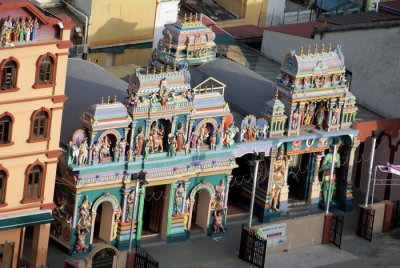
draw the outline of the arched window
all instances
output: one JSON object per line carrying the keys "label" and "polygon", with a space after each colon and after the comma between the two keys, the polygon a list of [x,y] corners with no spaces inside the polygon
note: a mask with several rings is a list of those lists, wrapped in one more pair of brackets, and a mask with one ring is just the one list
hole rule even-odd
{"label": "arched window", "polygon": [[32,134],[33,138],[42,138],[47,137],[47,131],[48,119],[48,115],[46,111],[41,111],[37,113],[36,114],[33,124]]}
{"label": "arched window", "polygon": [[0,169],[0,206],[5,204],[6,186],[7,174],[5,170]]}
{"label": "arched window", "polygon": [[39,84],[51,84],[53,81],[53,68],[54,62],[51,56],[45,56],[42,60],[40,64],[39,80]]}
{"label": "arched window", "polygon": [[55,74],[56,58],[53,54],[48,53],[47,54],[40,56],[37,61],[36,66],[36,79],[35,84],[32,88],[42,88],[47,87],[54,86],[55,80]]}
{"label": "arched window", "polygon": [[18,69],[19,65],[16,59],[12,58],[10,58],[6,60],[1,64],[1,71],[0,88],[0,92],[5,91],[12,90],[16,90],[17,88],[17,79]]}
{"label": "arched window", "polygon": [[23,199],[36,199],[41,197],[41,186],[43,174],[43,168],[39,165],[34,165],[30,170],[27,177],[26,188],[24,196],[25,198]]}
{"label": "arched window", "polygon": [[0,146],[5,144],[9,144],[11,140],[12,127],[13,119],[11,116],[6,113],[7,114],[4,114],[0,115]]}

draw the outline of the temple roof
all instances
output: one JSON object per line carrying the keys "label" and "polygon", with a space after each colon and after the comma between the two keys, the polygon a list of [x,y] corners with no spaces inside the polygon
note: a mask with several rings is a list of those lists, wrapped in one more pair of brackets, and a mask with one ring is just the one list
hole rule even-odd
{"label": "temple roof", "polygon": [[323,47],[321,52],[316,51],[318,50],[316,45],[314,53],[310,52],[311,48],[308,48],[308,52],[304,53],[302,48],[300,55],[296,54],[296,51],[291,51],[286,55],[282,65],[281,70],[294,76],[303,75],[308,75],[331,72],[344,71],[345,68],[344,63],[344,58],[340,46],[338,46],[333,50],[328,51],[330,52],[325,52]]}
{"label": "temple roof", "polygon": [[[128,84],[122,80],[114,76],[95,64],[84,60],[74,59],[69,59],[68,64],[65,94],[69,97],[64,106],[61,130],[61,137],[60,142],[66,144],[70,141],[75,130],[81,128],[82,124],[79,119],[84,112],[95,103],[101,103],[101,99],[103,96],[106,100],[109,95],[112,99],[116,95],[117,99],[122,101],[125,96],[125,92]],[[95,112],[96,116],[100,116],[100,113]]]}

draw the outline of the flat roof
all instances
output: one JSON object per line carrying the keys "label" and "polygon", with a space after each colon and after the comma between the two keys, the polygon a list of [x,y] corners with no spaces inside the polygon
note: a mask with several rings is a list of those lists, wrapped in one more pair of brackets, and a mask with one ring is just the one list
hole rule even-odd
{"label": "flat roof", "polygon": [[283,33],[296,36],[307,38],[312,38],[314,34],[314,27],[330,26],[330,24],[326,22],[317,21],[315,22],[308,22],[293,24],[284,25],[267,27],[266,30],[270,31]]}

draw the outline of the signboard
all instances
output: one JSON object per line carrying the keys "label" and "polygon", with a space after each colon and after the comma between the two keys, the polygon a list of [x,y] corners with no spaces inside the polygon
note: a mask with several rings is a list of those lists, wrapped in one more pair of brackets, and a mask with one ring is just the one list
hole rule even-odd
{"label": "signboard", "polygon": [[259,228],[258,229],[257,233],[262,237],[267,240],[267,247],[271,247],[283,245],[285,243],[286,237],[286,229],[287,223],[280,223],[278,224],[274,224],[266,226]]}

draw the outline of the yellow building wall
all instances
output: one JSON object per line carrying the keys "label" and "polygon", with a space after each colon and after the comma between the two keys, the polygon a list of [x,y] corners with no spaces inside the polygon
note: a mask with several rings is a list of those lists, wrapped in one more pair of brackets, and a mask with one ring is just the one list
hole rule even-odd
{"label": "yellow building wall", "polygon": [[143,65],[147,65],[152,53],[152,48],[145,48],[143,49],[125,49],[124,54],[117,54],[116,57],[115,61],[115,65],[124,65],[128,64]]}
{"label": "yellow building wall", "polygon": [[[53,102],[53,96],[64,96],[68,54],[68,49],[59,49],[55,43],[41,46],[15,47],[12,49],[4,49],[1,51],[0,62],[4,59],[11,57],[16,58],[19,62],[20,66],[18,72],[17,86],[21,89],[15,92],[0,93],[0,114],[7,112],[11,113],[14,117],[14,122],[12,126],[12,135],[11,140],[15,144],[4,147],[0,147],[0,164],[8,170],[9,176],[7,180],[6,199],[7,206],[0,207],[0,216],[4,214],[38,210],[41,204],[49,204],[53,202],[53,197],[56,169],[56,163],[57,159],[53,155],[47,156],[47,152],[54,152],[59,150],[59,145],[63,102]],[[22,204],[25,177],[25,173],[28,166],[36,161],[46,165],[46,175],[43,194],[44,201],[40,202]],[[32,87],[35,83],[36,69],[36,63],[39,57],[49,52],[53,54],[57,57],[56,74],[56,85],[53,87],[35,89]],[[51,114],[50,129],[50,140],[44,141],[29,143],[28,141],[31,127],[31,117],[34,111],[38,110],[43,107],[49,110]]]}
{"label": "yellow building wall", "polygon": [[[14,242],[13,255],[12,267],[15,268],[17,267],[18,253],[20,245],[20,236],[22,229],[10,229],[12,230],[0,231],[0,245],[5,243],[6,240],[9,243]],[[1,268],[3,266],[1,265],[0,265]],[[0,262],[1,264],[1,260]]]}
{"label": "yellow building wall", "polygon": [[234,14],[241,18],[236,20],[231,20],[216,22],[218,26],[223,27],[227,27],[247,25],[254,25],[262,27],[265,26],[266,14],[266,9],[268,4],[268,0],[216,0],[218,3]]}
{"label": "yellow building wall", "polygon": [[157,1],[141,0],[103,0],[101,1],[92,1],[90,21],[89,23],[88,42],[89,46],[93,46],[136,41],[153,39],[154,26],[156,11],[156,7]]}

